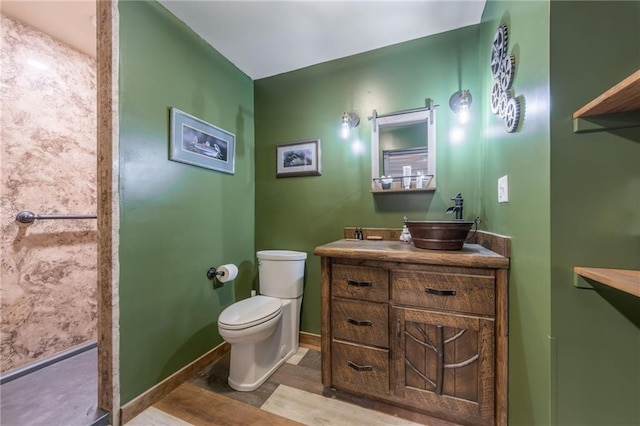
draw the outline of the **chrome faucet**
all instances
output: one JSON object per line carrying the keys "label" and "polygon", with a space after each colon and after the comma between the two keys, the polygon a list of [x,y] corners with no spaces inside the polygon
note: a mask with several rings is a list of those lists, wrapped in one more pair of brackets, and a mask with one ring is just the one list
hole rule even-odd
{"label": "chrome faucet", "polygon": [[446,213],[447,214],[451,214],[455,212],[455,219],[458,220],[462,220],[463,216],[463,199],[461,193],[457,193],[454,197],[450,199],[454,201],[454,206],[452,207],[447,208]]}

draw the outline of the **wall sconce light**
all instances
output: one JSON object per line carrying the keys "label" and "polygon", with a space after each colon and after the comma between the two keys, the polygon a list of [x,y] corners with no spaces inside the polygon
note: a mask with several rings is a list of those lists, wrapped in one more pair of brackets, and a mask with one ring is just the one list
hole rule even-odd
{"label": "wall sconce light", "polygon": [[472,97],[470,91],[466,89],[462,89],[452,94],[450,98],[449,103],[451,109],[454,113],[458,114],[458,119],[461,124],[467,123],[469,119],[469,108],[472,102]]}
{"label": "wall sconce light", "polygon": [[343,139],[347,139],[350,133],[350,129],[357,127],[360,121],[359,116],[354,112],[343,112],[341,128],[341,136]]}

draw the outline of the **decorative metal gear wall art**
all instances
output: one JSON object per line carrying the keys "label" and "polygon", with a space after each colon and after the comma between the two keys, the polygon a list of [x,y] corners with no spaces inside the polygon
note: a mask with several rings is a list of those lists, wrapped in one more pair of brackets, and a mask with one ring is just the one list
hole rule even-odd
{"label": "decorative metal gear wall art", "polygon": [[491,56],[491,70],[494,81],[492,86],[491,95],[491,110],[493,114],[497,115],[504,120],[507,132],[513,133],[517,130],[520,120],[520,101],[513,95],[511,91],[514,79],[516,62],[515,55],[507,53],[508,49],[508,29],[506,25],[502,23],[498,28],[493,40]]}
{"label": "decorative metal gear wall art", "polygon": [[496,79],[493,84],[492,88],[491,99],[491,110],[494,115],[498,115],[499,113],[499,102],[501,91],[500,84],[498,80]]}
{"label": "decorative metal gear wall art", "polygon": [[492,49],[491,60],[491,68],[494,79],[495,78],[499,77],[500,69],[502,62],[502,60],[506,54],[506,50],[508,46],[508,31],[506,25],[501,25],[498,29],[494,37]]}
{"label": "decorative metal gear wall art", "polygon": [[499,78],[501,90],[504,91],[508,91],[512,85],[515,72],[515,56],[512,54],[506,56],[503,60],[501,65]]}

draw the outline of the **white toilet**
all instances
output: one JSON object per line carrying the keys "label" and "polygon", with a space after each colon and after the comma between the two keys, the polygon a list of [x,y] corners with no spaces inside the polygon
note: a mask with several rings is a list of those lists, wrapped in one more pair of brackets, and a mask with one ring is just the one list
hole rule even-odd
{"label": "white toilet", "polygon": [[303,292],[304,270],[307,253],[303,252],[279,250],[257,251],[260,295],[237,302],[224,309],[218,319],[218,330],[223,339],[231,345],[229,383],[232,388],[241,391],[252,391],[264,383],[276,369],[298,350],[301,301]]}

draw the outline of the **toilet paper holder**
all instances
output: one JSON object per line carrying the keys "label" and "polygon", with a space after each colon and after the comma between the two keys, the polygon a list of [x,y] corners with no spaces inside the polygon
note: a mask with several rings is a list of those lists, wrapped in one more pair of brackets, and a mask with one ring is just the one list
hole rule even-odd
{"label": "toilet paper holder", "polygon": [[212,279],[217,276],[224,276],[226,272],[222,271],[218,271],[215,267],[212,267],[208,269],[206,274],[208,279]]}
{"label": "toilet paper holder", "polygon": [[236,265],[230,263],[221,265],[216,268],[214,267],[209,268],[207,272],[207,277],[210,279],[217,278],[218,282],[225,283],[234,280],[238,274],[238,269]]}

